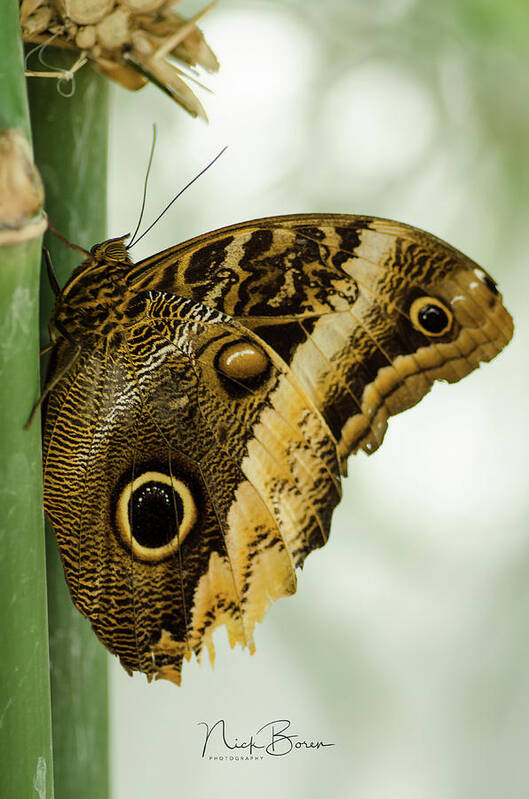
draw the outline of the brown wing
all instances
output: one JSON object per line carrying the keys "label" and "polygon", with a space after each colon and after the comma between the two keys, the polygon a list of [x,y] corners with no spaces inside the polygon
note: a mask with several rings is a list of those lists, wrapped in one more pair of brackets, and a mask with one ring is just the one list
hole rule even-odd
{"label": "brown wing", "polygon": [[389,416],[415,405],[437,379],[454,382],[499,353],[512,336],[512,321],[491,278],[469,258],[432,235],[400,223],[368,217],[340,215],[297,215],[264,219],[218,230],[160,253],[136,265],[128,278],[134,289],[151,288],[185,296],[233,316],[269,344],[281,356],[324,417],[336,441],[343,472],[347,455],[361,448],[370,453],[381,444]]}
{"label": "brown wing", "polygon": [[[128,668],[179,682],[182,659],[207,646],[212,654],[212,631],[226,624],[230,641],[253,647],[252,630],[271,600],[295,591],[295,567],[328,537],[331,514],[340,497],[339,473],[345,471],[347,454],[361,447],[370,453],[381,443],[389,416],[415,404],[437,379],[455,381],[500,351],[512,336],[512,322],[490,277],[465,256],[430,235],[396,223],[351,216],[296,216],[251,222],[212,233],[150,258],[133,268],[107,242],[98,248],[115,256],[107,284],[93,282],[91,261],[81,268],[60,317],[61,325],[84,325],[82,353],[49,396],[45,428],[45,508],[55,528],[72,596],[105,644]],[[57,343],[49,380],[67,363],[71,344]],[[96,337],[90,337],[91,324],[99,325]],[[128,289],[118,283],[127,273]]]}
{"label": "brown wing", "polygon": [[[149,292],[143,315],[126,330],[118,347],[96,346],[86,350],[51,395],[47,406],[44,442],[45,508],[55,529],[73,602],[90,620],[97,635],[126,668],[179,682],[182,659],[207,647],[213,657],[212,632],[220,625],[226,625],[231,644],[238,642],[253,649],[253,629],[272,600],[296,591],[295,569],[310,551],[327,540],[332,512],[340,497],[340,479],[334,443],[322,418],[275,352],[232,319],[198,304],[158,292]],[[71,344],[58,344],[52,371],[59,370]]]}

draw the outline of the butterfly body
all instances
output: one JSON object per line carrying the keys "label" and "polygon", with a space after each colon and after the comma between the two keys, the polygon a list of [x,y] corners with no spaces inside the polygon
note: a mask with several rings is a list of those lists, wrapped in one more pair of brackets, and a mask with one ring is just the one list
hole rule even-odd
{"label": "butterfly body", "polygon": [[179,682],[182,659],[207,647],[212,654],[212,631],[225,624],[230,641],[253,647],[252,630],[272,600],[296,591],[296,569],[310,551],[326,542],[348,455],[360,448],[372,453],[381,443],[389,416],[415,404],[438,378],[454,382],[501,350],[512,335],[512,322],[490,277],[465,256],[432,236],[396,222],[340,215],[304,215],[260,220],[214,231],[133,265],[122,237],[96,246],[59,295],[50,326],[55,343],[47,377],[54,386],[47,403],[44,436],[45,507],[55,529],[73,601],[90,620],[97,634],[127,669]]}

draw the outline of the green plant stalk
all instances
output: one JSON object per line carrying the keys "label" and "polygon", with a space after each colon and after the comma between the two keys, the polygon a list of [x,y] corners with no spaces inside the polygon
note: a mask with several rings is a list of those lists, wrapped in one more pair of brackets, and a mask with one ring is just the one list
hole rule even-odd
{"label": "green plant stalk", "polygon": [[[0,687],[0,797],[53,797],[53,781],[44,543],[41,484],[40,425],[38,415],[29,431],[23,429],[39,391],[38,299],[41,235],[36,229],[36,239],[0,244],[0,440],[2,454],[0,460],[0,604],[2,611],[0,626],[0,649],[2,660]],[[0,0],[0,131],[18,130],[29,143],[30,130],[19,28],[19,8],[16,0]],[[16,201],[17,192],[7,193],[4,168],[0,190],[1,207],[9,214]],[[2,215],[0,227],[5,234],[5,219]]]}
{"label": "green plant stalk", "polygon": [[[96,638],[87,620],[80,615],[71,602],[53,533],[47,530],[48,597],[50,636],[53,738],[56,799],[106,799],[109,789],[108,720],[108,657],[106,651]],[[46,210],[52,225],[72,242],[88,248],[106,237],[106,195],[108,100],[107,82],[88,66],[76,73],[74,84],[37,78],[29,79],[30,108],[36,159],[46,187]],[[64,285],[72,269],[83,257],[47,233],[46,240],[60,285]],[[53,303],[52,293],[44,276],[41,291],[41,328],[43,344],[48,342],[47,323]],[[67,69],[72,64],[72,55],[46,49],[47,61]],[[70,97],[63,96],[58,90],[72,92]]]}

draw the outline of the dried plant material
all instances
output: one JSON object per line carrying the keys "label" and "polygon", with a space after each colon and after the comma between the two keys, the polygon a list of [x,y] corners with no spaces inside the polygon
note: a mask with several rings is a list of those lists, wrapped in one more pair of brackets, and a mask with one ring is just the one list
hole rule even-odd
{"label": "dried plant material", "polygon": [[140,89],[148,83],[148,79],[132,67],[126,66],[116,62],[100,58],[97,62],[97,69],[102,74],[118,83],[128,89],[135,91]]}
{"label": "dried plant material", "polygon": [[151,59],[149,63],[150,73],[144,72],[145,76],[165,90],[174,100],[194,116],[200,116],[207,119],[205,112],[200,102],[172,65],[163,59]]}
{"label": "dried plant material", "polygon": [[72,21],[81,25],[93,24],[103,19],[112,9],[114,5],[114,0],[57,0],[54,4],[62,18],[68,18]]}
{"label": "dried plant material", "polygon": [[163,5],[166,5],[165,0],[122,0],[123,4],[125,5],[133,11],[139,13],[148,13],[158,9]]}
{"label": "dried plant material", "polygon": [[[139,90],[149,81],[155,83],[191,114],[207,119],[202,105],[188,84],[189,80],[197,82],[195,76],[179,68],[177,62],[186,67],[198,66],[210,72],[218,70],[218,61],[195,23],[211,8],[211,4],[189,20],[173,12],[174,0],[22,0],[20,7],[21,24],[24,41],[81,52],[75,64],[76,69],[87,59],[103,74],[128,89]],[[74,72],[72,68],[64,72],[27,72],[26,74],[70,78]]]}
{"label": "dried plant material", "polygon": [[41,7],[38,8],[26,18],[25,29],[32,35],[41,33],[47,29],[52,19],[52,10],[48,7]]}
{"label": "dried plant material", "polygon": [[104,50],[120,50],[129,42],[131,33],[129,29],[130,13],[127,9],[119,8],[106,16],[96,27],[96,34],[98,42]]}
{"label": "dried plant material", "polygon": [[21,17],[27,19],[36,9],[42,5],[43,0],[21,0],[20,7],[20,11]]}
{"label": "dried plant material", "polygon": [[25,75],[31,77],[55,78],[61,80],[71,80],[76,72],[86,64],[88,60],[83,50],[79,55],[77,61],[71,66],[69,70],[57,71],[37,71],[37,72],[26,70]]}
{"label": "dried plant material", "polygon": [[0,132],[0,244],[11,244],[37,237],[43,233],[46,227],[46,219],[38,216],[44,202],[44,189],[40,175],[34,163],[30,146],[24,134],[20,130],[8,129]]}
{"label": "dried plant material", "polygon": [[[194,26],[189,30],[188,35],[182,40],[170,51],[172,56],[192,66],[196,61],[200,64],[208,71],[216,71],[219,66],[217,59],[207,44],[202,34],[199,29]],[[186,21],[177,14],[171,15],[178,20],[183,25]]]}
{"label": "dried plant material", "polygon": [[96,43],[97,34],[94,26],[89,25],[81,28],[76,34],[75,43],[80,50],[87,50],[93,47]]}

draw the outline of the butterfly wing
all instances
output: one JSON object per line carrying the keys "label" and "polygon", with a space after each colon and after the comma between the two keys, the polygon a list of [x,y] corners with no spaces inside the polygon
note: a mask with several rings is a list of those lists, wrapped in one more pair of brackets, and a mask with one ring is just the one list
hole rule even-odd
{"label": "butterfly wing", "polygon": [[[44,440],[45,508],[55,529],[73,601],[90,620],[98,636],[126,668],[179,682],[182,660],[206,645],[213,654],[212,633],[217,626],[226,625],[232,646],[236,641],[253,649],[252,631],[271,601],[296,590],[295,568],[311,550],[327,541],[332,510],[340,499],[339,471],[334,443],[324,422],[275,351],[229,317],[191,301],[158,292],[148,292],[142,317],[132,324],[113,348],[103,344],[87,347],[48,400]],[[250,375],[230,366],[225,353],[239,352],[242,341],[247,351],[260,355]],[[56,347],[52,374],[68,360],[70,345],[64,341]]]}
{"label": "butterfly wing", "polygon": [[456,381],[496,355],[512,337],[513,325],[491,278],[477,264],[438,238],[405,224],[369,217],[341,215],[295,215],[254,221],[213,232],[160,253],[136,265],[130,276],[131,287],[153,288],[189,297],[233,316],[275,348],[324,417],[336,441],[343,472],[347,456],[360,448],[371,453],[381,444],[389,416],[415,405],[436,380]]}
{"label": "butterfly wing", "polygon": [[[51,393],[47,406],[44,441],[46,510],[54,526],[74,603],[90,620],[97,634],[127,669],[179,682],[182,660],[207,647],[212,655],[212,632],[225,624],[230,642],[253,647],[252,631],[271,601],[296,590],[295,569],[311,550],[325,543],[349,453],[361,448],[370,453],[381,444],[389,416],[415,404],[438,378],[454,382],[499,352],[512,336],[512,322],[490,277],[467,257],[432,236],[401,224],[363,217],[318,215],[272,218],[226,228],[167,250],[130,268],[121,294],[132,297],[134,313],[113,328],[100,308],[102,335],[84,342],[80,355]],[[72,360],[72,345],[62,339],[55,347],[48,381]],[[83,277],[81,272],[70,296],[79,298]],[[97,288],[90,283],[87,296],[97,295]]]}

